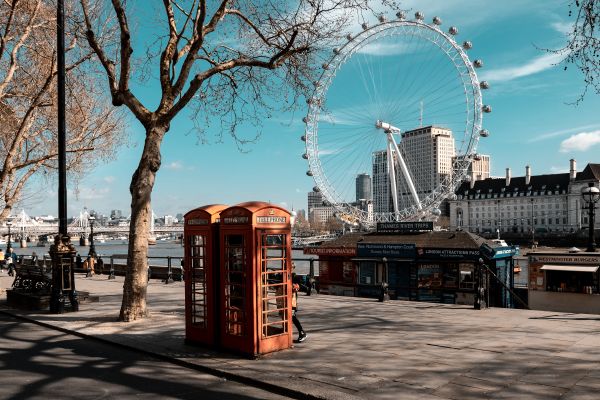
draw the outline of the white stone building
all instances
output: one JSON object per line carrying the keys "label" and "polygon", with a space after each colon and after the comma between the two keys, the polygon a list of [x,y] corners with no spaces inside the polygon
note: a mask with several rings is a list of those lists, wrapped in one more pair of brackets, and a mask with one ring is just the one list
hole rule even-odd
{"label": "white stone building", "polygon": [[[588,164],[582,172],[576,172],[576,160],[570,160],[570,172],[564,173],[532,176],[530,165],[525,168],[525,176],[511,177],[511,170],[507,168],[505,177],[466,182],[462,184],[456,192],[456,199],[449,199],[450,213],[450,229],[459,229],[477,233],[493,233],[497,232],[528,233],[573,232],[587,226],[588,218],[580,191],[591,183],[598,187],[600,180],[600,164]],[[598,227],[598,218],[595,225]]]}

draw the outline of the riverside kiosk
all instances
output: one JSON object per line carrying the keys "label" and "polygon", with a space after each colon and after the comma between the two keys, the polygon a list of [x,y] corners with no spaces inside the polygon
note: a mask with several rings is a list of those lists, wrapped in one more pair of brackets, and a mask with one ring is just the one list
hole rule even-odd
{"label": "riverside kiosk", "polygon": [[290,213],[283,208],[264,202],[246,202],[227,208],[221,205],[200,207],[187,213],[185,217],[186,313],[186,341],[209,345],[252,356],[256,356],[292,347],[291,312],[291,234]]}
{"label": "riverside kiosk", "polygon": [[220,263],[219,244],[219,224],[220,212],[229,206],[217,204],[203,206],[190,211],[184,215],[184,260],[186,335],[186,342],[203,344],[210,346],[218,345],[219,337],[219,290],[219,267]]}

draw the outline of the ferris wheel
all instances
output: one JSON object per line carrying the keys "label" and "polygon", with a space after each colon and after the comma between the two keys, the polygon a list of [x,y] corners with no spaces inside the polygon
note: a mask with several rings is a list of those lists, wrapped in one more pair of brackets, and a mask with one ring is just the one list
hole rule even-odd
{"label": "ferris wheel", "polygon": [[424,22],[424,13],[416,12],[414,20],[407,20],[404,12],[397,12],[397,19],[387,21],[382,15],[374,27],[363,23],[360,33],[347,35],[345,42],[324,58],[320,78],[315,82],[313,96],[307,99],[308,111],[304,118],[305,134],[301,137],[307,147],[303,156],[309,163],[307,175],[312,176],[316,185],[313,190],[321,192],[323,200],[337,208],[337,216],[350,223],[371,226],[378,222],[423,220],[438,216],[441,202],[453,194],[459,184],[467,178],[471,162],[480,158],[476,151],[479,138],[489,136],[488,131],[482,128],[483,114],[491,112],[491,107],[483,104],[481,90],[489,87],[487,82],[478,80],[475,69],[483,66],[481,59],[471,62],[466,52],[472,48],[472,42],[457,43],[458,28],[451,26],[446,34],[441,28],[442,20],[435,16],[431,24]]}

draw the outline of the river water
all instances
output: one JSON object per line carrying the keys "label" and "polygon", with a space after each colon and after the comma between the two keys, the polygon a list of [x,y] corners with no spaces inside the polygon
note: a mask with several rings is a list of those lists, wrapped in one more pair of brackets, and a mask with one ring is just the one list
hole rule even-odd
{"label": "river water", "polygon": [[[150,264],[155,265],[167,265],[167,257],[172,257],[178,259],[171,262],[175,266],[179,265],[179,258],[184,257],[184,249],[179,241],[166,241],[158,240],[155,245],[148,246],[148,257],[161,257],[156,259],[152,259]],[[95,242],[96,253],[103,258],[106,264],[112,255],[127,256],[128,246],[127,241],[119,240],[107,240],[105,243]],[[316,259],[317,257],[313,255],[304,255],[302,250],[293,250],[292,257],[295,267],[295,272],[299,274],[308,274],[310,266],[308,259]],[[41,258],[48,255],[49,246],[43,247],[36,247],[34,243],[27,243],[31,247],[24,248],[20,248],[18,243],[14,243],[13,248],[18,256],[23,255],[28,256],[35,252]],[[89,253],[89,246],[84,246],[74,245],[77,253],[84,257]],[[318,261],[314,263],[315,274],[318,275]]]}

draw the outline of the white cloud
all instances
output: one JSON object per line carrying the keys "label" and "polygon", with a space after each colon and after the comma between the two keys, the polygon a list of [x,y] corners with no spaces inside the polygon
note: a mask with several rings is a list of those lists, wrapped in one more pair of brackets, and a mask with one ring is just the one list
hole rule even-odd
{"label": "white cloud", "polygon": [[590,129],[595,129],[600,128],[600,124],[590,124],[582,126],[560,130],[548,133],[540,134],[528,140],[528,143],[531,143],[550,139],[554,137],[561,136],[578,132],[584,131]]}
{"label": "white cloud", "polygon": [[104,182],[109,183],[107,184],[112,184],[115,180],[116,178],[113,176],[107,176],[103,178]]}
{"label": "white cloud", "polygon": [[598,144],[600,144],[600,130],[589,132],[584,132],[576,134],[561,142],[560,147],[560,152],[567,153],[565,152],[580,151],[585,151]]}
{"label": "white cloud", "polygon": [[87,187],[79,187],[76,193],[76,198],[83,201],[98,200],[104,199],[110,193],[110,189],[107,187],[105,187],[98,189],[94,187],[93,188]]}
{"label": "white cloud", "polygon": [[558,173],[564,173],[569,172],[569,168],[565,168],[564,166],[560,167],[556,166],[551,166],[550,168],[550,172],[555,174]]}
{"label": "white cloud", "polygon": [[573,24],[572,22],[562,21],[558,21],[560,22],[555,22],[551,24],[551,27],[556,31],[563,34],[567,34],[573,31]]}
{"label": "white cloud", "polygon": [[539,73],[551,68],[561,61],[564,56],[560,54],[549,53],[537,57],[523,65],[513,66],[485,71],[480,75],[482,80],[488,80],[492,82],[508,81],[519,78]]}
{"label": "white cloud", "polygon": [[183,168],[183,166],[182,162],[178,161],[175,161],[170,163],[165,166],[166,169],[175,170],[179,170]]}

